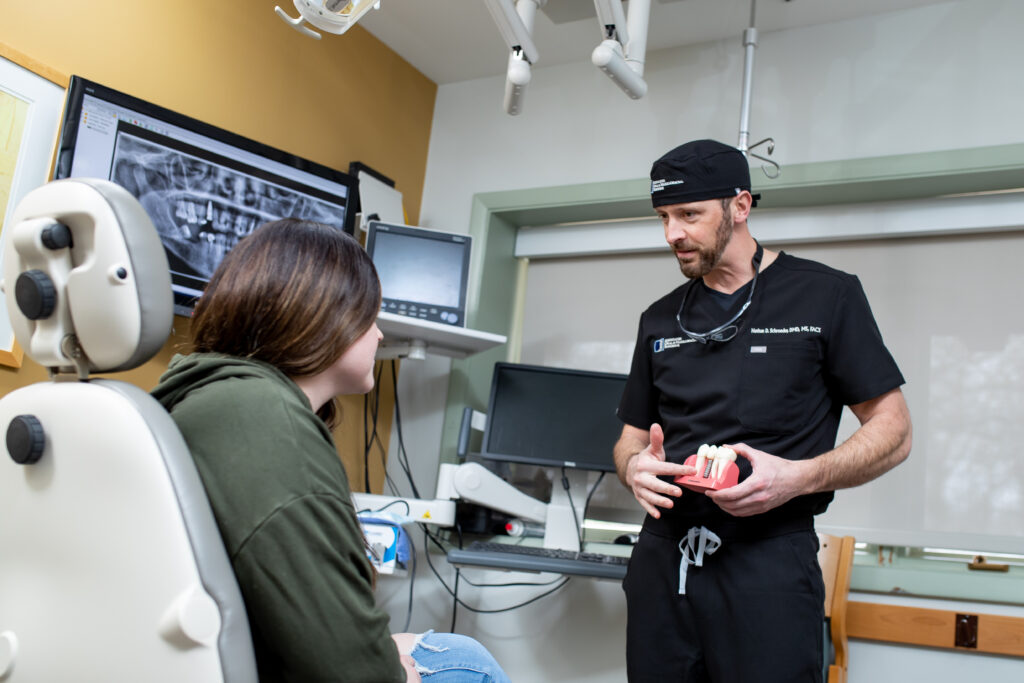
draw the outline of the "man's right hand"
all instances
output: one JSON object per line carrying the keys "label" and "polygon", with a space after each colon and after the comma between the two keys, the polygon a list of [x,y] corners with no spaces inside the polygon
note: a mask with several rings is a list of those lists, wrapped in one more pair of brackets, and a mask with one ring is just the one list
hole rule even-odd
{"label": "man's right hand", "polygon": [[697,471],[693,467],[667,462],[663,446],[664,436],[661,426],[656,423],[651,426],[648,446],[630,458],[626,467],[625,480],[637,500],[649,515],[656,519],[661,517],[660,508],[671,509],[674,504],[673,498],[678,498],[682,492],[681,488],[657,478],[661,476],[673,477],[691,475]]}

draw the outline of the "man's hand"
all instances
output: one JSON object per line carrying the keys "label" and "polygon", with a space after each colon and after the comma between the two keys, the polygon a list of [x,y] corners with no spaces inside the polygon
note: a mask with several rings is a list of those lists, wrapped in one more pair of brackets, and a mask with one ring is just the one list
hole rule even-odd
{"label": "man's hand", "polygon": [[705,494],[726,512],[735,516],[744,517],[762,513],[777,507],[803,492],[806,470],[806,462],[787,460],[750,447],[741,443],[728,446],[738,454],[746,458],[752,465],[752,474],[745,480],[735,486],[718,491],[709,491]]}
{"label": "man's hand", "polygon": [[646,512],[656,519],[661,515],[659,508],[672,508],[674,503],[672,499],[680,496],[682,491],[679,487],[662,481],[658,476],[671,476],[690,475],[696,472],[693,467],[667,462],[663,446],[664,434],[659,424],[655,423],[650,427],[649,440],[645,448],[629,458],[625,468],[624,481]]}

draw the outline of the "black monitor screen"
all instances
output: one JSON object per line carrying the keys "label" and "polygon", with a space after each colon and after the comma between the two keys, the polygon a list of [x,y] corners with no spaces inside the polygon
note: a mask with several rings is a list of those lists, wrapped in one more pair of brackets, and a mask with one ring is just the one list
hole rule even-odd
{"label": "black monitor screen", "polygon": [[467,281],[471,251],[471,238],[467,235],[373,221],[368,226],[366,248],[376,267],[382,285],[382,311],[399,315],[459,326],[464,326]]}
{"label": "black monitor screen", "polygon": [[542,465],[614,472],[612,450],[623,428],[616,412],[626,381],[626,375],[497,362],[494,369],[484,437],[481,455],[490,459]]}
{"label": "black monitor screen", "polygon": [[288,216],[317,221],[352,233],[353,217],[347,209],[356,184],[350,176],[75,76],[71,78],[60,137],[54,178],[85,177],[109,179],[125,187],[142,203],[160,235],[170,263],[176,313],[187,315],[220,261],[239,239],[264,222]]}

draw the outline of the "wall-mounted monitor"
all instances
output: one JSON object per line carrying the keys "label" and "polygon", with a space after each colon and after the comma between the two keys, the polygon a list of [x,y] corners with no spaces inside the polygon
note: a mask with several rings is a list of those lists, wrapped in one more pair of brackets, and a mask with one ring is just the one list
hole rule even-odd
{"label": "wall-mounted monitor", "polygon": [[493,460],[611,472],[615,470],[612,452],[623,426],[616,414],[627,375],[500,362],[494,366],[486,425],[480,456]]}
{"label": "wall-mounted monitor", "polygon": [[367,232],[366,249],[375,264],[382,286],[382,312],[457,326],[465,326],[466,297],[471,251],[471,239],[468,235],[374,221],[370,221]]}
{"label": "wall-mounted monitor", "polygon": [[160,234],[170,264],[176,312],[187,316],[220,261],[236,242],[264,222],[285,217],[313,220],[352,233],[354,215],[348,209],[356,181],[349,175],[177,113],[74,75],[70,81],[59,142],[54,178],[89,177],[109,179],[125,187],[142,203]]}

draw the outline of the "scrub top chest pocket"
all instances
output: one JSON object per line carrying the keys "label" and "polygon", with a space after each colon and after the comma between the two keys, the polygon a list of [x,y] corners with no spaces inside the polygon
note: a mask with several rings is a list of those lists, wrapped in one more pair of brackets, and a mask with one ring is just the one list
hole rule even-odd
{"label": "scrub top chest pocket", "polygon": [[822,354],[818,341],[809,339],[761,340],[755,338],[749,341],[742,360],[738,391],[738,409],[740,421],[744,427],[758,432],[773,433],[793,433],[806,423],[819,399],[817,394],[825,388],[821,379]]}

